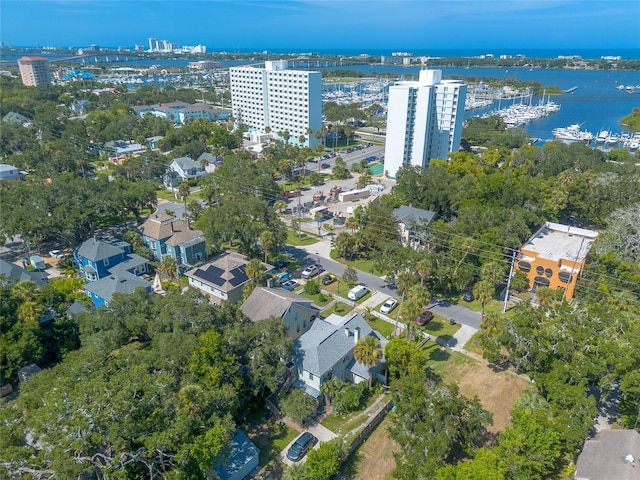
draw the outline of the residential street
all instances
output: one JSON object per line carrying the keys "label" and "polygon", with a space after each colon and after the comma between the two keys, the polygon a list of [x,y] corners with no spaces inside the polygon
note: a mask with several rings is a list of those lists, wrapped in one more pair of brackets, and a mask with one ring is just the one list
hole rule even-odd
{"label": "residential street", "polygon": [[[314,245],[298,247],[287,246],[286,251],[304,264],[319,263],[326,271],[339,276],[343,275],[346,266],[330,258],[331,242],[330,237],[326,236]],[[480,329],[481,314],[462,305],[435,299],[426,308],[448,319],[453,319],[458,323],[472,328],[475,332]],[[357,270],[359,282],[373,290],[400,299],[398,290],[388,288],[384,278]],[[299,278],[299,272],[295,272],[293,278]]]}

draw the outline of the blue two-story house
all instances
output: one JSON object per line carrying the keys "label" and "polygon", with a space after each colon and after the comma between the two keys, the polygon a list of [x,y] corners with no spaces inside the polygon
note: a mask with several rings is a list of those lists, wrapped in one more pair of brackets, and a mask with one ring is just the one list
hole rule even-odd
{"label": "blue two-story house", "polygon": [[86,293],[92,300],[95,307],[107,307],[114,293],[133,293],[137,287],[141,287],[151,293],[151,283],[139,276],[149,273],[148,260],[131,252],[130,245],[126,242],[115,240],[98,240],[94,238],[86,241],[73,253],[81,275],[89,282],[84,287]]}
{"label": "blue two-story house", "polygon": [[199,230],[191,229],[186,222],[165,214],[153,214],[139,227],[139,231],[146,246],[150,248],[156,261],[162,261],[163,255],[169,255],[177,261],[179,265],[190,267],[206,258],[206,247],[204,233]]}

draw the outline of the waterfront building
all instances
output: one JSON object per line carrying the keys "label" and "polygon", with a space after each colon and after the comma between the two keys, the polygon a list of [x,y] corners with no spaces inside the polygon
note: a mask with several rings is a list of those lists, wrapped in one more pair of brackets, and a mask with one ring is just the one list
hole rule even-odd
{"label": "waterfront building", "polygon": [[46,58],[40,57],[23,57],[18,60],[19,69],[23,85],[29,86],[51,85],[51,78],[48,61]]}
{"label": "waterfront building", "polygon": [[554,289],[565,289],[564,296],[565,300],[571,300],[574,294],[577,278],[581,276],[585,266],[587,255],[598,234],[594,231],[550,222],[546,222],[527,242],[520,250],[516,264],[516,268],[527,275],[530,288],[535,289],[542,286]]}
{"label": "waterfront building", "polygon": [[410,165],[427,167],[430,159],[446,159],[449,153],[459,149],[467,87],[461,80],[442,80],[442,70],[420,70],[418,81],[403,81],[389,87],[389,93],[384,168],[389,177],[394,178],[402,165]]}
{"label": "waterfront building", "polygon": [[[320,72],[293,70],[288,69],[288,62],[283,60],[265,62],[265,67],[244,66],[230,68],[230,75],[232,106],[232,113],[237,124],[247,124],[251,130],[264,132],[266,127],[270,127],[272,135],[278,136],[278,132],[288,132],[290,136],[289,140],[297,144],[301,135],[306,138],[304,144],[313,148],[319,143],[314,134],[322,125],[322,77]],[[307,133],[310,128],[312,133]]]}

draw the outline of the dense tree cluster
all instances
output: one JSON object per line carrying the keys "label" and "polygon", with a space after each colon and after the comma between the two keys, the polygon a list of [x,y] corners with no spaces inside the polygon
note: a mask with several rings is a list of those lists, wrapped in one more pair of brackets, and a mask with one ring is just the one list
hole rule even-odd
{"label": "dense tree cluster", "polygon": [[0,471],[4,478],[22,478],[29,473],[38,478],[46,474],[51,478],[75,478],[82,475],[119,478],[208,478],[218,455],[227,444],[249,405],[275,388],[285,372],[285,361],[290,357],[292,344],[278,318],[253,324],[247,321],[231,306],[213,307],[194,290],[171,293],[164,298],[141,291],[131,295],[115,295],[109,311],[97,310],[77,316],[82,348],[66,354],[63,361],[33,377],[22,385],[19,399],[1,406]]}
{"label": "dense tree cluster", "polygon": [[25,281],[15,284],[4,282],[0,289],[0,385],[4,385],[7,381],[15,381],[18,370],[31,363],[45,363],[62,359],[66,354],[79,346],[78,328],[75,322],[66,317],[66,308],[79,296],[77,292],[81,284],[80,280],[71,278],[55,278],[42,288],[38,288],[32,281]]}

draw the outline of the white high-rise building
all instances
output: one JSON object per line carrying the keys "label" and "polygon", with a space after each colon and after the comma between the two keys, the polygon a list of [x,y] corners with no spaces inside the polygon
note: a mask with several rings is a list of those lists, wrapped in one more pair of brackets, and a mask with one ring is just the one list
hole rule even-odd
{"label": "white high-rise building", "polygon": [[[305,137],[304,144],[313,148],[319,143],[314,134],[322,127],[322,77],[320,72],[310,71],[289,70],[287,60],[265,61],[265,67],[242,66],[230,68],[232,111],[236,124],[247,124],[251,130],[264,132],[266,127],[270,127],[272,135],[278,136],[278,132],[289,132],[289,143],[298,144],[300,135]],[[312,133],[307,133],[310,128]]]}
{"label": "white high-rise building", "polygon": [[431,159],[446,159],[449,152],[457,151],[459,148],[467,86],[462,81],[452,80],[442,80],[442,70],[421,70],[418,81],[399,82],[389,88],[386,138],[384,168],[390,178],[394,178],[402,165],[426,167]]}

